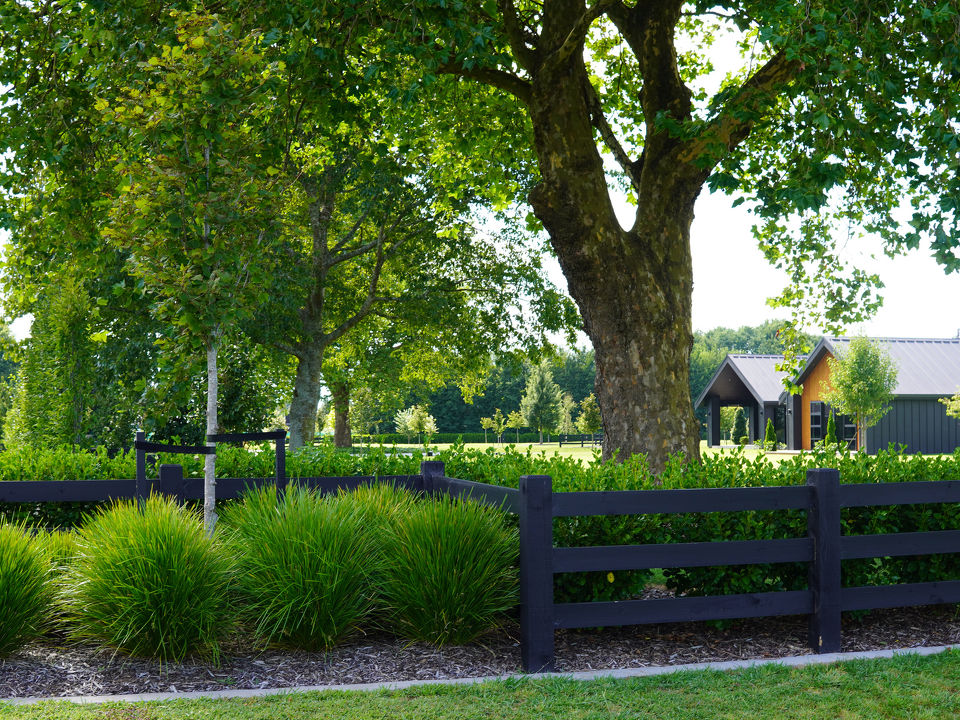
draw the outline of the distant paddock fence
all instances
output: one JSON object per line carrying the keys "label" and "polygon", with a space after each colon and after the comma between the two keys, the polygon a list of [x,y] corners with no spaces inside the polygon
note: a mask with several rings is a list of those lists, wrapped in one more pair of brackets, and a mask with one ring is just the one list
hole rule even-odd
{"label": "distant paddock fence", "polygon": [[558,441],[559,447],[565,446],[563,445],[585,447],[598,447],[603,445],[603,433],[597,434],[561,435]]}
{"label": "distant paddock fence", "polygon": [[[809,616],[808,644],[817,653],[840,650],[842,611],[960,602],[960,580],[845,588],[841,586],[841,560],[960,552],[960,530],[842,536],[840,508],[960,502],[960,481],[946,481],[841,485],[837,470],[809,470],[806,486],[553,493],[550,476],[522,476],[517,489],[447,477],[443,461],[423,461],[418,475],[299,478],[295,482],[326,494],[386,481],[418,493],[470,498],[518,515],[520,536],[520,625],[522,666],[529,673],[554,669],[554,631],[558,629],[796,615]],[[760,564],[808,562],[808,590],[643,600],[554,603],[554,575],[560,573]],[[553,518],[616,515],[754,511],[806,510],[808,531],[804,537],[768,540],[679,543],[597,547],[554,547]],[[199,500],[204,495],[202,478],[184,478],[180,465],[163,464],[157,478],[148,480],[0,481],[0,503],[89,502],[141,498],[152,492],[168,493],[182,501]],[[248,488],[275,485],[279,490],[288,480],[280,475],[273,478],[217,478],[217,499],[236,499]]]}

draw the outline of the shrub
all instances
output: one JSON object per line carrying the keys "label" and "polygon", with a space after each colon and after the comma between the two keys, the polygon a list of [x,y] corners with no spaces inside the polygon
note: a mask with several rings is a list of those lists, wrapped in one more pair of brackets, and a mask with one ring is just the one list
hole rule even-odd
{"label": "shrub", "polygon": [[237,587],[241,603],[241,617],[261,641],[309,649],[329,649],[358,626],[371,609],[373,598],[371,579],[378,569],[378,560],[373,550],[372,534],[364,531],[365,512],[347,496],[326,497],[292,484],[279,505],[273,488],[262,488],[246,494],[242,502],[225,508],[221,525],[237,558],[238,568]]}
{"label": "shrub", "polygon": [[59,631],[64,629],[67,612],[66,599],[67,595],[69,571],[75,563],[78,552],[78,544],[76,532],[68,531],[41,531],[35,537],[45,556],[50,574],[51,598],[50,628]]}
{"label": "shrub", "polygon": [[734,423],[732,432],[732,436],[735,442],[742,444],[741,438],[747,435],[747,420],[742,407],[738,407],[734,417]]}
{"label": "shrub", "polygon": [[772,419],[768,418],[765,429],[765,436],[764,441],[765,449],[775,451],[778,443],[776,433]]}
{"label": "shrub", "polygon": [[14,525],[3,523],[0,527],[0,657],[8,655],[42,632],[48,612],[51,592],[48,582],[49,567],[41,546],[30,538],[24,525]]}
{"label": "shrub", "polygon": [[71,632],[77,638],[94,640],[134,655],[154,657],[164,662],[177,661],[197,652],[218,661],[219,639],[232,624],[227,592],[232,568],[227,554],[205,535],[198,516],[164,497],[151,496],[141,509],[134,503],[118,503],[97,513],[79,532],[77,556],[68,589]]}
{"label": "shrub", "polygon": [[826,432],[824,439],[824,444],[830,446],[835,446],[837,443],[836,427],[835,416],[833,412],[830,412],[828,418]]}
{"label": "shrub", "polygon": [[466,643],[495,626],[503,613],[514,607],[517,601],[516,563],[518,555],[518,533],[507,526],[501,511],[473,502],[444,497],[416,504],[393,525],[384,536],[385,556],[383,594],[388,606],[392,625],[403,637],[431,642],[439,646]]}

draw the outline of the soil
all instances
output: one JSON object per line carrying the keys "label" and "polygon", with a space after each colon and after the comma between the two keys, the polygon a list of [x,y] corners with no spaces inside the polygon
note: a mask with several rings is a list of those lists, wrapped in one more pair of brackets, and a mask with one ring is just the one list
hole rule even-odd
{"label": "soil", "polygon": [[[422,643],[407,643],[385,635],[362,635],[326,654],[276,649],[253,654],[239,637],[225,644],[219,667],[194,661],[160,666],[157,662],[117,655],[84,645],[71,645],[51,640],[32,644],[0,662],[0,697],[47,697],[158,692],[179,692],[250,688],[267,688],[502,675],[520,671],[520,652],[517,626],[506,626],[467,646],[438,649]],[[669,665],[699,662],[784,657],[811,653],[806,644],[806,616],[736,621],[720,628],[707,623],[684,623],[556,632],[556,667],[560,672]],[[960,613],[957,605],[874,611],[865,617],[844,617],[842,651],[855,651],[960,644]]]}

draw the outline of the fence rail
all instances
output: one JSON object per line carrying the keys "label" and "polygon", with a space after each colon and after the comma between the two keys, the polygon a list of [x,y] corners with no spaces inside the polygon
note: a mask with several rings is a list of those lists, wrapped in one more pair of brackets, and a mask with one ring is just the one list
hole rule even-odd
{"label": "fence rail", "polygon": [[[301,478],[295,481],[326,494],[375,482],[391,482],[416,492],[471,498],[519,515],[521,653],[524,670],[535,673],[554,667],[554,633],[556,629],[742,618],[800,614],[809,616],[809,643],[816,652],[839,651],[841,611],[960,602],[960,580],[848,588],[841,587],[841,560],[960,552],[960,529],[850,536],[841,535],[841,508],[881,505],[960,502],[960,481],[841,485],[836,470],[809,470],[806,486],[605,492],[553,493],[550,476],[521,476],[518,489],[447,477],[443,462],[424,461],[418,475],[364,476]],[[779,563],[802,562],[809,564],[808,589],[765,593],[608,602],[554,603],[554,576],[559,573]],[[754,510],[805,510],[808,531],[802,538],[594,547],[555,547],[552,539],[554,518],[608,515],[731,512]],[[169,494],[185,501],[203,498],[203,479],[183,477],[181,465],[160,465],[158,478],[147,480],[143,454],[153,449],[145,444],[138,446],[138,479],[128,480],[33,481],[0,482],[0,503],[85,502],[145,497],[152,491]],[[279,494],[287,481],[280,438],[276,478],[218,478],[217,498],[236,498],[247,488],[276,484]],[[220,435],[210,441],[242,441],[250,438]]]}
{"label": "fence rail", "polygon": [[[881,505],[960,502],[960,481],[840,485],[837,470],[809,470],[806,486],[605,492],[553,493],[549,476],[529,476],[520,478],[521,598],[528,610],[520,612],[524,669],[535,672],[554,669],[554,629],[809,614],[808,642],[818,653],[839,651],[841,611],[951,602],[960,602],[960,580],[883,586],[841,588],[841,560],[850,559],[960,552],[960,531],[951,530],[856,536],[841,536],[841,508]],[[553,576],[558,573],[779,563],[808,562],[808,589],[765,593],[607,602],[553,603]],[[807,536],[774,540],[708,542],[600,547],[553,547],[553,518],[616,515],[724,512],[753,510],[804,510],[807,515]]]}

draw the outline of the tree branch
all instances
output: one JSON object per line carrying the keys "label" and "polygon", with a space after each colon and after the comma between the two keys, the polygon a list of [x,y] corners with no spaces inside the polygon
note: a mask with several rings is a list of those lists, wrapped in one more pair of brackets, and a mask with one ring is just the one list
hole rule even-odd
{"label": "tree branch", "polygon": [[606,146],[636,189],[640,188],[640,177],[641,163],[633,162],[610,126],[603,112],[602,104],[595,88],[588,82],[588,95],[587,102],[591,117],[591,123],[599,132]]}
{"label": "tree branch", "polygon": [[667,133],[656,127],[656,118],[662,112],[668,112],[677,122],[689,119],[692,109],[692,95],[680,76],[674,39],[674,34],[684,0],[672,0],[654,6],[643,2],[631,8],[617,2],[608,9],[608,13],[636,57],[643,80],[640,99],[646,125],[645,154],[648,158],[661,159],[677,142]]}
{"label": "tree branch", "polygon": [[687,144],[682,153],[681,160],[687,162],[709,153],[711,147],[722,147],[725,152],[732,150],[747,138],[753,127],[757,116],[756,111],[762,109],[763,104],[773,97],[777,88],[789,82],[801,67],[800,61],[787,59],[785,52],[781,50],[744,82],[737,92],[715,118],[697,137]]}
{"label": "tree branch", "polygon": [[526,105],[529,105],[532,97],[532,87],[528,82],[509,72],[492,68],[465,68],[459,63],[445,63],[437,68],[438,72],[477,80],[483,83],[509,92]]}
{"label": "tree branch", "polygon": [[374,204],[371,202],[354,224],[334,245],[330,252],[335,253],[340,252],[356,235],[363,223],[373,210]]}
{"label": "tree branch", "polygon": [[533,73],[540,62],[536,51],[530,48],[528,41],[537,39],[535,35],[527,38],[528,33],[521,22],[513,0],[498,0],[497,4],[502,18],[504,28],[514,57],[519,65],[528,72]]}
{"label": "tree branch", "polygon": [[325,345],[331,344],[357,325],[361,321],[370,314],[375,305],[377,299],[376,292],[385,258],[383,251],[383,232],[380,236],[381,243],[378,248],[376,264],[372,272],[367,296],[361,306],[356,313],[333,330],[325,335],[324,340]]}
{"label": "tree branch", "polygon": [[554,51],[545,59],[545,63],[553,67],[557,67],[561,65],[573,55],[584,41],[592,23],[611,7],[621,0],[596,0],[593,6],[586,9],[570,30],[560,47]]}

